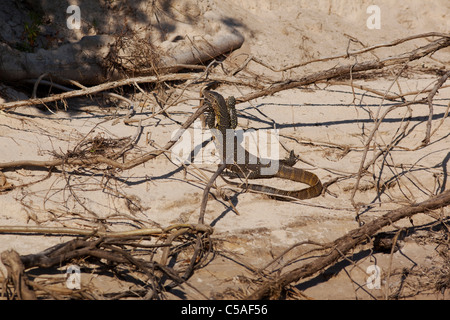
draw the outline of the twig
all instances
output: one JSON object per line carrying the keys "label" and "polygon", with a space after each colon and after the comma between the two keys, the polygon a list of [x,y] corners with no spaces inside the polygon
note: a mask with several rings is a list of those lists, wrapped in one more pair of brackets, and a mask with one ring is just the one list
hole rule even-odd
{"label": "twig", "polygon": [[64,159],[59,159],[39,161],[35,160],[25,160],[0,163],[0,168],[7,169],[7,168],[28,167],[49,168],[63,165],[80,166],[85,166],[103,164],[108,165],[116,169],[127,170],[135,167],[157,157],[171,148],[178,140],[181,136],[184,130],[188,128],[195,120],[198,116],[199,117],[207,107],[206,105],[196,110],[196,111],[192,116],[188,118],[184,124],[179,128],[179,134],[174,136],[171,140],[168,141],[163,150],[155,150],[127,162],[121,163],[101,155],[99,155],[83,159],[72,158]]}
{"label": "twig", "polygon": [[322,247],[319,249],[315,249],[315,251],[318,250],[323,250],[330,247],[329,245],[324,245],[311,240],[308,240],[304,241],[298,242],[292,245],[288,248],[283,251],[283,252],[259,269],[258,270],[257,272],[260,273],[278,260],[280,259],[290,251],[299,246],[310,244]]}
{"label": "twig", "polygon": [[37,89],[39,84],[43,78],[49,75],[48,73],[45,73],[43,74],[35,81],[32,93],[32,97],[33,99],[36,98]]}
{"label": "twig", "polygon": [[[310,60],[306,62],[296,64],[282,68],[278,69],[271,66],[256,58],[252,57],[246,60],[252,60],[262,65],[275,72],[282,72],[287,71],[291,69],[298,68],[312,63],[319,62],[324,62],[341,58],[345,58],[374,50],[379,48],[396,46],[397,45],[409,41],[421,38],[432,37],[443,37],[450,38],[450,34],[446,33],[430,32],[428,33],[420,34],[400,39],[398,39],[388,43],[374,45],[363,49],[358,50],[354,51],[350,51],[346,50],[346,53],[327,57]],[[245,65],[247,65],[249,61],[246,61]],[[243,68],[236,70],[239,71]]]}
{"label": "twig", "polygon": [[433,98],[437,92],[439,88],[441,88],[450,75],[450,71],[447,71],[438,81],[429,94],[427,98],[427,100],[429,108],[429,117],[427,123],[426,131],[426,135],[423,141],[422,142],[422,146],[426,146],[430,141],[431,134],[431,130],[433,114]]}
{"label": "twig", "polygon": [[[34,82],[34,86],[31,98],[36,100],[36,94],[37,88],[40,83],[68,92],[75,91],[74,89],[55,83],[49,81],[43,80],[41,79],[49,75],[48,73],[44,73],[36,80],[31,79],[29,80],[25,80],[25,82]],[[122,100],[126,102],[130,105],[133,105],[133,102],[131,100],[124,97],[115,93],[109,92],[99,92],[97,93],[104,95],[102,96],[107,96],[115,98]],[[80,88],[81,89],[87,89],[87,87],[74,80],[64,79],[64,81],[66,81]]]}
{"label": "twig", "polygon": [[273,294],[277,294],[288,285],[310,276],[330,265],[338,261],[342,253],[344,255],[359,244],[371,237],[382,228],[391,224],[401,219],[410,217],[418,213],[426,212],[444,207],[450,205],[450,189],[436,196],[422,202],[390,211],[381,217],[347,233],[333,242],[333,249],[327,254],[317,259],[312,262],[281,275],[278,279],[264,283],[260,288],[245,299],[261,299],[270,298]]}
{"label": "twig", "polygon": [[[361,177],[362,177],[364,165],[369,148],[372,140],[377,132],[379,127],[388,113],[389,113],[396,108],[392,106],[385,111],[380,118],[379,115],[383,101],[381,101],[378,108],[374,127],[371,132],[365,143],[363,154],[360,162],[360,166],[357,174],[357,178],[350,199],[353,206],[357,209],[357,205],[355,204],[354,199],[356,192],[358,188]],[[406,67],[406,63],[401,70],[397,75],[397,79]],[[390,87],[386,91],[387,93],[395,82],[392,82]],[[359,219],[359,215],[357,215],[357,220]]]}
{"label": "twig", "polygon": [[291,79],[276,83],[263,90],[255,92],[236,98],[237,103],[241,103],[247,101],[255,99],[262,96],[271,95],[280,91],[307,85],[317,82],[349,74],[350,72],[354,73],[364,71],[381,69],[393,65],[407,63],[405,62],[416,60],[433,53],[443,48],[450,46],[450,37],[441,38],[432,42],[427,45],[418,48],[410,52],[395,57],[391,57],[380,60],[374,60],[337,67],[322,71],[317,72],[303,77],[299,79]]}
{"label": "twig", "polygon": [[[0,104],[0,110],[2,110],[26,106],[39,105],[55,101],[93,94],[119,87],[132,85],[136,83],[150,83],[170,81],[175,81],[198,80],[200,76],[196,73],[181,73],[179,74],[170,74],[158,76],[150,76],[130,78],[121,80],[104,83],[96,86],[88,87],[84,89],[76,90],[53,95],[49,97],[23,100]],[[218,75],[208,75],[208,80],[244,85],[252,87],[260,87],[254,80],[249,81],[244,79],[240,79],[235,77]]]}
{"label": "twig", "polygon": [[317,83],[323,83],[327,85],[340,85],[351,86],[352,88],[356,88],[381,96],[385,99],[390,100],[394,100],[394,101],[405,96],[404,94],[400,95],[398,94],[387,95],[386,92],[381,92],[363,85],[356,84],[352,82],[338,81],[322,81]]}
{"label": "twig", "polygon": [[212,233],[212,228],[205,225],[185,224],[176,224],[164,229],[150,228],[145,228],[127,231],[107,232],[96,229],[84,229],[78,228],[56,227],[32,226],[0,226],[0,233],[10,233],[14,234],[18,233],[25,234],[66,235],[85,236],[107,237],[112,238],[121,238],[133,236],[154,236],[163,234],[173,229],[184,228],[201,232],[207,232]]}
{"label": "twig", "polygon": [[395,250],[397,243],[397,241],[403,229],[401,227],[396,233],[392,241],[392,245],[389,260],[389,266],[385,284],[385,299],[387,300],[389,296],[389,287],[390,287],[389,283],[391,274],[392,262],[393,258],[393,254]]}
{"label": "twig", "polygon": [[217,170],[213,175],[206,186],[205,187],[201,204],[199,217],[198,222],[200,224],[204,224],[204,216],[208,199],[208,197],[209,191],[215,181],[219,175],[223,172],[226,167],[226,163],[225,162],[221,164],[220,165]]}

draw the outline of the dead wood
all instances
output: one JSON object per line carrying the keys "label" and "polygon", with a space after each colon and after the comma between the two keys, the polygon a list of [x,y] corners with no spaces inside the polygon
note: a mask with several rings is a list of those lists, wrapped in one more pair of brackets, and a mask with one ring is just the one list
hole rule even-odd
{"label": "dead wood", "polygon": [[[275,83],[268,88],[235,99],[239,102],[243,102],[263,96],[273,94],[277,92],[326,80],[358,72],[378,69],[419,59],[435,52],[450,45],[450,37],[443,37],[428,44],[403,55],[395,57],[386,58],[382,60],[374,60],[337,67],[315,73],[296,80],[292,79],[283,82]],[[5,103],[0,108],[3,109],[39,104],[43,104],[54,101],[85,95],[89,95],[110,89],[135,83],[150,82],[159,82],[179,80],[187,80],[200,79],[199,75],[195,74],[171,74],[158,77],[155,76],[134,78],[110,82],[93,87],[67,92],[49,97],[40,99],[31,99],[22,101]],[[118,169],[124,170],[132,168],[158,156],[165,151],[160,150],[150,152],[145,155],[125,163],[120,163],[114,160],[101,155],[85,159],[60,159],[44,161],[37,161],[29,160],[0,163],[0,167],[5,169],[9,168],[29,166],[30,167],[52,167],[59,166],[63,164],[68,165],[88,166],[101,164],[105,164]],[[203,113],[204,108],[200,108],[182,125],[180,129],[187,129],[199,115]],[[209,76],[209,79],[218,81],[231,82],[231,77],[217,77]],[[168,150],[174,145],[177,140],[168,142],[163,149]],[[442,76],[440,86],[444,83],[446,78]],[[434,97],[433,90],[429,96]]]}
{"label": "dead wood", "polygon": [[384,227],[390,225],[398,220],[410,217],[418,213],[423,213],[445,207],[450,205],[450,190],[428,199],[420,203],[400,208],[389,212],[377,219],[349,232],[343,236],[337,239],[331,244],[332,248],[328,253],[310,263],[295,269],[282,275],[276,280],[266,282],[245,299],[255,300],[264,299],[269,299],[273,296],[277,296],[287,286],[313,275],[336,262],[359,244],[366,241]]}
{"label": "dead wood", "polygon": [[[2,260],[8,270],[8,275],[12,280],[19,299],[35,299],[37,295],[26,285],[43,288],[40,284],[27,280],[25,271],[34,268],[40,268],[43,272],[47,269],[73,261],[84,261],[88,260],[92,263],[97,263],[102,266],[106,260],[112,269],[116,266],[122,268],[130,267],[131,278],[135,277],[135,281],[141,279],[141,274],[146,276],[147,290],[142,292],[142,297],[153,298],[158,298],[164,291],[172,289],[186,282],[197,268],[206,260],[212,248],[212,244],[208,237],[213,229],[207,226],[185,225],[173,225],[163,230],[153,230],[149,232],[136,233],[132,230],[121,234],[109,233],[87,237],[83,239],[76,239],[50,247],[39,253],[20,256],[14,251],[4,251],[1,255]],[[191,254],[190,262],[185,268],[172,266],[173,260],[180,256],[183,260],[189,257]],[[69,290],[66,294],[75,298],[80,298],[75,292]],[[162,250],[162,257],[158,260],[156,256],[156,250]],[[158,244],[158,240],[165,237],[168,239],[162,245]],[[51,230],[37,229],[34,232],[46,233]],[[152,246],[142,241],[152,241],[156,241]],[[51,294],[52,290],[47,287],[47,291]],[[143,259],[142,255],[152,257]],[[164,284],[168,280],[172,281],[168,284]]]}
{"label": "dead wood", "polygon": [[[106,82],[95,86],[85,87],[79,90],[72,90],[58,94],[43,98],[33,98],[25,100],[16,101],[0,104],[0,110],[4,110],[19,107],[38,105],[46,104],[52,102],[59,101],[82,96],[87,96],[99,93],[120,87],[133,85],[143,83],[161,83],[173,81],[192,81],[201,80],[203,76],[202,74],[194,73],[176,73],[157,76],[145,76],[129,78],[115,81]],[[255,80],[251,80],[221,75],[208,75],[209,80],[232,84],[241,85],[252,87],[261,87]]]}
{"label": "dead wood", "polygon": [[427,100],[429,108],[429,117],[427,122],[426,135],[423,141],[422,142],[422,146],[426,146],[430,142],[431,130],[433,114],[433,98],[436,94],[437,92],[442,86],[446,81],[450,75],[450,71],[448,71],[439,79],[427,97]]}
{"label": "dead wood", "polygon": [[[159,298],[164,290],[168,290],[186,282],[197,268],[205,261],[212,249],[212,242],[209,236],[212,232],[212,227],[203,224],[209,191],[217,177],[223,170],[220,166],[204,189],[200,210],[198,225],[178,225],[163,229],[141,229],[119,232],[108,232],[97,229],[57,228],[38,226],[0,226],[0,233],[62,235],[84,236],[86,239],[76,239],[32,255],[21,256],[22,270],[35,267],[50,268],[75,259],[95,258],[113,264],[133,267],[146,277],[146,290],[136,290],[142,298]],[[209,66],[202,74],[192,73],[139,77],[109,82],[92,87],[79,86],[81,90],[74,90],[51,96],[7,103],[0,106],[0,110],[46,103],[87,95],[95,94],[119,87],[141,83],[163,83],[173,81],[186,81],[183,91],[190,85],[208,80],[257,88],[261,90],[237,98],[239,103],[285,90],[315,83],[340,84],[328,80],[341,77],[349,77],[358,72],[377,70],[396,65],[406,66],[408,62],[422,58],[450,45],[450,37],[434,33],[405,38],[386,44],[376,45],[357,51],[324,59],[331,60],[370,51],[380,47],[391,46],[410,40],[427,36],[439,36],[443,37],[422,47],[398,56],[346,65],[316,72],[303,77],[270,84],[254,84],[257,80],[210,73]],[[312,275],[335,263],[351,250],[371,237],[384,227],[394,222],[421,212],[426,212],[447,206],[450,202],[450,195],[447,191],[421,203],[391,211],[383,216],[352,231],[331,243],[325,244],[313,244],[321,246],[320,250],[329,250],[327,254],[308,264],[282,275],[278,279],[264,283],[261,287],[247,298],[252,299],[272,298],[287,286]],[[124,145],[115,140],[81,140],[73,151],[63,155],[57,155],[56,159],[42,161],[30,160],[14,161],[0,164],[0,169],[11,169],[23,167],[51,168],[61,166],[65,169],[69,166],[94,167],[103,170],[111,168],[125,170],[138,166],[170,150],[178,140],[183,130],[189,128],[197,117],[203,113],[206,106],[197,109],[180,127],[180,133],[167,142],[165,146],[125,162],[117,160],[126,148],[133,146],[134,137]],[[446,72],[430,91],[427,97],[411,101],[404,101],[390,107],[378,118],[365,146],[366,151],[371,145],[371,140],[388,113],[397,108],[418,104],[428,104],[430,109],[427,136],[429,141],[433,114],[432,101],[438,89],[442,87],[450,73]],[[359,179],[379,157],[390,152],[401,133],[375,154],[373,159],[366,164],[364,155],[358,172],[350,175],[358,177],[354,191],[358,189]],[[190,245],[189,258],[184,257],[184,268],[178,269],[179,264],[175,263],[169,266],[172,260]],[[372,92],[386,99],[395,100],[406,95],[391,95],[360,86],[360,89]],[[148,250],[151,262],[138,257],[130,247]],[[0,171],[0,192],[7,181]],[[149,244],[141,244],[138,240],[159,239]],[[300,65],[296,65],[272,71],[282,72]],[[119,152],[110,153],[112,147],[122,148]],[[287,250],[290,250],[296,246],[312,242],[302,241]],[[168,106],[160,105],[162,112],[166,112]],[[159,260],[154,257],[157,250],[160,255]],[[346,84],[358,88],[352,81]],[[163,284],[167,279],[171,281],[168,285]],[[90,152],[93,148],[99,151],[95,153]],[[240,67],[234,74],[244,69]]]}
{"label": "dead wood", "polygon": [[24,266],[21,260],[19,255],[16,251],[12,250],[8,250],[1,253],[1,259],[3,263],[7,269],[8,273],[8,277],[12,282],[16,291],[17,296],[19,300],[36,300],[36,295],[34,291],[28,286],[27,282],[29,281],[24,271]]}
{"label": "dead wood", "polygon": [[109,166],[113,168],[124,170],[130,169],[146,162],[162,154],[168,150],[177,142],[183,131],[186,129],[203,113],[207,106],[206,105],[197,109],[195,113],[189,117],[181,127],[179,131],[180,134],[174,137],[164,146],[162,150],[157,150],[149,152],[146,154],[124,163],[118,162],[115,160],[101,155],[90,157],[83,159],[74,158],[58,159],[44,161],[28,160],[7,162],[5,163],[0,163],[0,168],[6,169],[11,168],[26,167],[49,168],[63,165],[76,166],[92,166],[101,164]]}
{"label": "dead wood", "polygon": [[262,96],[271,95],[280,91],[303,86],[309,85],[316,82],[349,75],[353,73],[372,70],[378,70],[393,65],[402,64],[422,58],[450,45],[450,37],[445,37],[434,41],[424,46],[418,48],[408,53],[405,53],[399,56],[386,58],[379,60],[374,60],[351,64],[320,71],[303,77],[299,79],[291,79],[273,84],[268,88],[260,91],[254,92],[238,98],[236,98],[237,103],[241,103],[247,101],[255,99]]}
{"label": "dead wood", "polygon": [[103,83],[95,86],[89,87],[83,89],[70,91],[43,98],[37,98],[19,101],[5,103],[0,106],[1,110],[18,107],[36,105],[45,104],[51,102],[82,96],[90,95],[122,86],[133,85],[133,83],[147,83],[163,81],[188,80],[195,79],[199,75],[187,73],[188,74],[172,74],[160,76],[152,76],[138,77]]}
{"label": "dead wood", "polygon": [[114,238],[121,238],[145,236],[159,236],[174,229],[182,228],[195,230],[199,232],[207,232],[212,233],[212,228],[206,225],[198,224],[176,224],[164,229],[152,228],[144,228],[125,231],[109,232],[101,231],[97,229],[78,228],[56,227],[34,226],[0,226],[0,233],[8,234],[35,234],[58,235],[87,236],[92,236]]}

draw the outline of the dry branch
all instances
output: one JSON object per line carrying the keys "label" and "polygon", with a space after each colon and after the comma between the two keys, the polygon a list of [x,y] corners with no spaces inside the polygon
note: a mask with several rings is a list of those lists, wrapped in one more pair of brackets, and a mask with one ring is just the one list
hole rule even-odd
{"label": "dry branch", "polygon": [[[158,76],[143,76],[108,82],[98,85],[78,90],[74,90],[58,94],[43,98],[37,98],[10,102],[1,104],[0,106],[0,110],[4,110],[19,107],[38,105],[83,96],[95,94],[108,90],[124,86],[128,86],[141,83],[156,83],[174,81],[179,81],[198,80],[203,76],[196,73],[181,73],[177,74],[170,74]],[[220,82],[240,85],[244,85],[252,87],[261,87],[253,80],[249,81],[244,79],[220,75],[209,75],[208,79],[212,81],[216,81]]]}
{"label": "dry branch", "polygon": [[251,60],[262,65],[275,72],[282,72],[297,68],[313,63],[320,62],[324,62],[341,58],[346,58],[378,49],[380,48],[396,46],[405,42],[421,38],[434,37],[450,38],[450,34],[441,33],[435,32],[431,32],[427,33],[410,36],[405,38],[398,39],[388,43],[379,44],[371,46],[366,48],[332,56],[315,59],[300,63],[281,68],[275,68],[254,57],[249,57],[246,62],[247,65]]}
{"label": "dry branch", "polygon": [[27,286],[28,279],[24,272],[24,266],[17,252],[13,250],[9,250],[1,253],[1,259],[3,263],[7,269],[8,273],[8,277],[13,283],[19,300],[36,300],[36,295],[34,291]]}
{"label": "dry branch", "polygon": [[280,91],[307,85],[320,81],[322,81],[362,71],[377,70],[390,66],[405,63],[422,58],[443,48],[450,46],[450,37],[445,37],[434,41],[427,45],[418,48],[408,53],[403,54],[399,56],[386,58],[381,60],[374,60],[358,63],[341,66],[318,72],[308,75],[296,80],[292,79],[273,84],[269,88],[240,97],[236,99],[238,103],[240,103],[258,98],[262,96],[271,95]]}
{"label": "dry branch", "polygon": [[63,165],[80,166],[90,166],[102,164],[110,166],[117,169],[125,170],[130,169],[157,157],[171,148],[178,140],[183,130],[186,129],[203,113],[207,107],[206,105],[197,109],[195,113],[189,117],[180,129],[180,135],[176,135],[166,144],[162,150],[157,150],[149,152],[146,154],[124,163],[121,163],[101,155],[96,156],[83,159],[73,158],[59,159],[43,161],[34,160],[12,161],[13,162],[0,163],[0,168],[5,169],[23,167],[34,167],[43,168],[54,167]]}
{"label": "dry branch", "polygon": [[8,109],[18,107],[36,105],[44,104],[65,99],[94,94],[100,92],[123,86],[132,85],[134,82],[139,83],[149,83],[163,81],[186,80],[190,80],[199,76],[196,74],[186,73],[188,74],[171,74],[163,76],[150,76],[133,78],[108,82],[83,89],[70,91],[43,98],[37,98],[12,102],[5,103],[0,106],[0,109]]}
{"label": "dry branch", "polygon": [[436,94],[437,92],[442,86],[446,81],[450,75],[450,71],[448,71],[440,78],[429,94],[427,98],[427,100],[429,108],[429,118],[427,122],[426,135],[422,143],[423,146],[427,145],[430,141],[431,134],[431,130],[433,114],[433,98]]}
{"label": "dry branch", "polygon": [[0,233],[23,234],[33,234],[56,235],[65,235],[98,237],[121,238],[137,236],[157,236],[175,229],[182,228],[190,230],[194,230],[200,232],[207,232],[212,233],[212,228],[206,225],[200,224],[176,224],[164,229],[146,228],[131,230],[127,231],[107,232],[96,229],[84,229],[78,228],[56,227],[32,226],[0,226]]}
{"label": "dry branch", "polygon": [[276,280],[270,281],[265,283],[256,291],[247,297],[247,299],[265,299],[277,294],[291,283],[295,283],[302,279],[306,278],[335,263],[344,255],[357,246],[373,236],[384,227],[389,225],[401,219],[410,217],[418,213],[428,212],[434,210],[450,205],[450,189],[438,195],[420,203],[400,208],[389,212],[377,219],[349,232],[332,243],[332,249],[325,255],[316,259],[312,262],[282,275]]}
{"label": "dry branch", "polygon": [[[148,281],[144,281],[146,289],[142,293],[142,298],[160,298],[159,294],[186,282],[197,268],[205,261],[212,247],[209,237],[212,232],[212,228],[204,225],[172,225],[164,229],[145,229],[122,232],[101,232],[89,234],[80,229],[65,232],[64,228],[51,228],[29,227],[13,228],[8,232],[28,232],[32,231],[45,234],[68,233],[89,236],[84,238],[76,239],[50,247],[39,253],[19,256],[16,251],[5,251],[1,253],[1,258],[8,270],[8,276],[12,281],[18,299],[36,299],[36,294],[28,286],[37,287],[52,295],[52,289],[47,286],[43,286],[27,279],[25,270],[33,268],[51,268],[76,259],[86,260],[90,259],[91,263],[97,263],[100,267],[104,265],[100,260],[107,261],[108,268],[115,268],[119,273],[125,268],[129,268],[129,274],[121,281],[131,281],[134,276],[136,280],[143,281],[142,274],[146,277]],[[185,255],[191,255],[189,265],[173,267],[172,263],[183,250]],[[159,248],[163,248],[163,252],[159,262],[155,253]],[[149,241],[151,237],[156,241],[154,245],[142,244],[143,240]],[[144,254],[150,256],[150,260],[141,258],[144,251],[148,251]],[[158,244],[158,240],[166,238],[165,244]],[[69,290],[66,294],[75,298]],[[163,284],[168,280],[173,281],[167,285]],[[89,291],[89,288],[83,288],[82,291]],[[179,248],[175,242],[181,244]],[[81,298],[93,298],[83,296]]]}

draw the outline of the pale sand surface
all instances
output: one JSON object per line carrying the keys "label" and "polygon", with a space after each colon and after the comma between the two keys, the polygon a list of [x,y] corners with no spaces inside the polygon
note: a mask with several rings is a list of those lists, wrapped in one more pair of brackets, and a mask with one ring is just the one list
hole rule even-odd
{"label": "pale sand surface", "polygon": [[[24,169],[4,172],[9,182],[19,185],[43,179],[39,182],[0,195],[0,225],[34,225],[78,227],[96,227],[98,219],[104,219],[110,230],[124,230],[137,226],[130,217],[140,220],[147,227],[197,222],[204,184],[197,169],[191,166],[185,172],[163,155],[154,160],[116,175],[119,179],[113,185],[118,191],[137,200],[142,210],[131,210],[126,201],[99,187],[106,177],[86,170],[85,174],[71,176],[70,181],[78,201],[67,187],[67,177],[59,171],[46,178],[47,171]],[[420,1],[406,1],[398,6],[390,5],[391,1],[379,1],[382,15],[382,29],[370,31],[366,26],[368,1],[319,1],[315,6],[309,1],[238,1],[229,0],[213,9],[219,14],[233,17],[238,29],[246,38],[244,46],[233,54],[228,63],[238,63],[246,59],[239,53],[249,53],[276,67],[280,67],[321,57],[345,53],[349,35],[360,40],[366,45],[373,45],[424,32],[449,32],[450,6],[447,1],[431,1],[425,5]],[[247,284],[240,276],[252,275],[244,266],[261,267],[288,247],[298,242],[309,240],[323,243],[332,241],[358,226],[350,197],[356,179],[350,178],[331,185],[329,191],[337,197],[327,194],[308,200],[289,202],[277,201],[255,193],[242,193],[233,199],[238,216],[224,200],[209,198],[204,221],[213,226],[219,249],[232,259],[217,255],[209,265],[195,273],[189,282],[207,297],[222,293],[228,288],[245,290]],[[323,182],[358,171],[365,141],[374,125],[372,116],[385,110],[392,102],[383,100],[377,95],[347,86],[314,86],[284,91],[237,106],[240,128],[271,129],[274,122],[280,130],[280,140],[287,150],[293,150],[302,159],[295,166],[310,170],[319,176]],[[390,154],[382,171],[381,181],[388,181],[397,174],[399,179],[378,198],[374,183],[380,177],[364,176],[354,201],[374,205],[360,217],[366,223],[410,201],[423,201],[432,194],[449,188],[448,173],[450,150],[450,119],[446,118],[433,136],[429,146],[413,151],[424,138],[429,109],[426,105],[415,105],[410,108],[399,108],[389,114],[378,130],[375,141],[385,146],[408,121],[407,134]],[[0,114],[0,161],[51,159],[54,153],[60,154],[72,149],[87,134],[113,138],[134,136],[137,124],[129,125],[106,118],[112,113],[126,114],[126,109],[109,108],[99,99],[80,98],[68,101],[68,110],[59,110],[54,113],[32,107],[14,109],[12,116]],[[401,270],[418,270],[413,284],[420,288],[421,274],[431,276],[446,267],[443,256],[436,248],[442,231],[431,232],[423,228],[405,239],[402,249],[393,254],[371,253],[370,244],[359,253],[357,264],[342,262],[298,286],[306,296],[317,299],[383,298],[386,291],[362,288],[368,276],[365,269],[376,262],[382,269],[383,277],[387,271],[398,274],[389,281],[398,286]],[[127,158],[152,150],[148,138],[163,147],[179,124],[161,115],[144,123],[142,133],[135,149]],[[12,248],[22,254],[37,253],[72,236],[0,235],[0,252]],[[430,72],[405,72],[392,87],[392,92],[408,92],[432,87],[438,76]],[[281,75],[255,64],[250,65],[253,71],[276,79],[314,72],[333,66],[336,61],[310,65]],[[439,125],[444,116],[450,100],[450,88],[442,88],[435,98],[433,129]],[[356,83],[384,92],[392,85],[396,75],[384,73]],[[184,122],[198,104],[194,99],[169,109],[172,119]],[[377,51],[378,56],[395,55],[425,44],[425,39]],[[437,221],[432,216],[420,214],[413,217],[414,226],[426,225]],[[444,65],[432,59],[423,59],[416,67],[444,69]],[[232,86],[222,86],[219,90],[224,96],[245,94]],[[185,285],[185,299],[201,299],[205,297]],[[312,247],[298,247],[282,259],[283,263]],[[449,65],[450,53],[448,48],[434,56]],[[270,180],[264,182],[286,188],[294,187],[291,182]],[[448,292],[444,295],[436,293],[415,296],[421,298],[449,298]],[[106,290],[116,285],[107,279],[99,282]],[[411,221],[400,221],[394,226],[412,228]],[[216,165],[198,164],[200,168],[215,170]],[[434,214],[448,217],[449,208]],[[199,92],[189,91],[185,95],[196,98]],[[369,170],[379,173],[381,162],[377,162],[376,167]],[[372,159],[374,152],[370,150],[366,159]],[[150,116],[150,109],[144,109],[143,113]],[[281,157],[288,154],[281,147]],[[296,267],[290,264],[283,271]],[[209,179],[213,171],[205,173]],[[218,178],[219,185],[226,185]],[[97,219],[88,210],[95,212]]]}

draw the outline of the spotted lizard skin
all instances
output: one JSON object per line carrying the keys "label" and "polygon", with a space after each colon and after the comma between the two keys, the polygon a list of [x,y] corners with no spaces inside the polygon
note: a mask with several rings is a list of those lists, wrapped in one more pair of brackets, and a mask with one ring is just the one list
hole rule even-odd
{"label": "spotted lizard skin", "polygon": [[[292,167],[295,162],[295,155],[291,152],[290,157],[285,160],[280,160],[277,173],[271,175],[263,174],[262,170],[268,167],[267,161],[258,158],[256,163],[249,163],[250,154],[244,149],[244,161],[237,161],[238,149],[237,143],[234,143],[234,164],[226,164],[226,168],[232,172],[236,176],[247,179],[269,178],[276,177],[307,184],[311,187],[298,190],[284,190],[262,185],[245,183],[241,184],[228,181],[229,183],[236,184],[249,189],[267,194],[274,198],[282,200],[309,199],[319,196],[322,192],[323,187],[321,181],[314,173],[301,169]],[[226,129],[234,129],[237,125],[237,117],[234,97],[230,97],[225,100],[222,95],[216,92],[208,90],[203,90],[204,103],[208,106],[206,119],[207,124],[210,129],[217,129],[212,130],[223,161],[225,162],[226,146],[223,141],[227,141],[226,136],[231,132]],[[223,137],[217,137],[219,131]]]}

